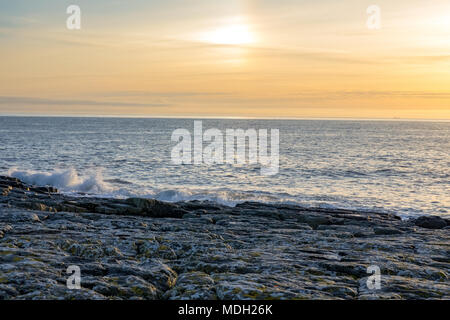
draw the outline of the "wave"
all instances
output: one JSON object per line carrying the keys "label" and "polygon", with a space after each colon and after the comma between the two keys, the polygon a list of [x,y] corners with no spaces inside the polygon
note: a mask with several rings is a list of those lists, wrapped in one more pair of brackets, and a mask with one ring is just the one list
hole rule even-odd
{"label": "wave", "polygon": [[104,181],[108,183],[109,183],[125,185],[132,185],[133,183],[128,181],[117,178],[113,179],[108,179]]}
{"label": "wave", "polygon": [[17,178],[29,184],[44,186],[52,186],[57,188],[64,192],[81,192],[101,194],[113,192],[114,189],[111,185],[104,181],[102,174],[102,170],[91,170],[85,175],[79,175],[77,171],[72,168],[64,170],[55,170],[51,172],[38,172],[31,170],[20,170],[16,168],[12,168],[7,171],[7,175]]}
{"label": "wave", "polygon": [[[169,185],[160,188],[116,178],[104,179],[101,168],[88,170],[82,174],[78,173],[76,169],[58,169],[47,172],[39,172],[32,170],[22,170],[13,168],[6,171],[6,175],[18,178],[26,183],[41,186],[52,186],[57,188],[63,193],[75,196],[112,198],[126,198],[135,197],[156,199],[161,201],[172,202],[190,201],[194,200],[203,201],[209,201],[228,206],[233,207],[246,201],[274,204],[290,204],[310,208],[346,209],[362,211],[395,212],[403,217],[416,215],[422,212],[416,208],[399,208],[386,203],[381,208],[376,202],[368,203],[365,198],[338,196],[326,194],[302,194],[256,190],[232,190],[228,188],[214,188],[206,189],[202,188],[178,187],[173,188]],[[448,214],[446,209],[439,214]]]}
{"label": "wave", "polygon": [[206,190],[202,189],[178,188],[153,189],[145,185],[140,185],[124,180],[116,178],[106,179],[102,175],[103,169],[88,170],[82,175],[75,168],[63,169],[57,169],[50,171],[23,170],[14,167],[5,172],[6,175],[17,178],[29,184],[41,186],[50,186],[58,188],[60,192],[71,195],[78,196],[96,196],[110,198],[124,198],[135,197],[150,198],[170,202],[176,202],[197,200],[202,201],[210,201],[233,207],[240,203],[250,200],[254,201],[270,203],[282,201],[284,198],[270,193],[259,191],[248,192],[225,189],[218,189]]}
{"label": "wave", "polygon": [[285,199],[278,195],[270,194],[266,192],[256,191],[247,192],[245,191],[238,191],[226,189],[199,190],[193,189],[184,189],[173,189],[163,190],[155,193],[152,197],[158,200],[170,202],[189,201],[194,200],[215,202],[220,204],[233,207],[240,203],[251,200],[263,203],[271,203],[283,201]]}

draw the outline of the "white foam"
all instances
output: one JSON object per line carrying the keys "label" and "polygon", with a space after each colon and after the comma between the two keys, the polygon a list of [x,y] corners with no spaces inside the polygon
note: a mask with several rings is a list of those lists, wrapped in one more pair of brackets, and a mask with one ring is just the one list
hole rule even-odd
{"label": "white foam", "polygon": [[202,191],[196,190],[198,191],[192,190],[183,189],[181,190],[166,190],[156,193],[153,197],[158,200],[170,202],[189,201],[193,200],[208,201],[216,202],[216,203],[232,207],[239,203],[244,201],[237,199],[233,197],[231,192],[215,191],[208,192]]}
{"label": "white foam", "polygon": [[[126,198],[133,197],[150,198],[170,202],[190,201],[192,200],[209,201],[228,206],[233,207],[240,203],[247,201],[254,201],[262,203],[298,205],[304,207],[318,207],[332,209],[338,208],[365,211],[386,211],[381,209],[377,210],[357,202],[348,202],[343,203],[329,199],[318,201],[317,197],[312,199],[302,196],[283,193],[274,193],[259,191],[241,191],[225,189],[212,189],[180,188],[154,189],[148,185],[140,186],[130,182],[124,184],[121,179],[118,183],[115,179],[106,180],[112,183],[105,182],[102,173],[103,169],[87,170],[84,174],[79,174],[76,169],[72,168],[68,169],[57,169],[47,172],[39,172],[32,170],[22,170],[15,168],[6,171],[6,175],[18,178],[23,181],[30,184],[42,186],[52,186],[58,188],[62,193],[74,195],[95,196],[110,198]],[[416,214],[412,209],[405,212],[395,212],[402,217],[412,216]]]}
{"label": "white foam", "polygon": [[113,192],[114,188],[104,181],[102,176],[102,172],[100,169],[94,170],[89,170],[87,174],[82,176],[73,168],[62,170],[56,170],[49,172],[39,172],[31,170],[20,170],[16,168],[8,170],[7,175],[18,178],[26,183],[41,186],[52,186],[57,188],[64,192],[85,192],[101,194]]}

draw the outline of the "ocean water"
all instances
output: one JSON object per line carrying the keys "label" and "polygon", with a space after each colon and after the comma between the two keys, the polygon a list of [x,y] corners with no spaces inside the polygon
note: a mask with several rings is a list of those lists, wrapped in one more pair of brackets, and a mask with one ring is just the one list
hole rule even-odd
{"label": "ocean water", "polygon": [[54,186],[67,193],[81,193],[85,196],[98,195],[109,197],[125,197],[138,196],[170,201],[193,200],[211,200],[230,205],[249,200],[265,202],[293,203],[309,207],[332,207],[397,213],[405,217],[423,214],[450,215],[450,122],[303,120],[203,120],[203,128],[233,129],[280,129],[280,172],[273,176],[261,176],[259,165],[176,165],[171,162],[171,152],[176,143],[171,141],[172,132],[181,127],[193,131],[194,119],[89,118],[35,117],[0,117],[0,173],[17,177],[29,183]]}

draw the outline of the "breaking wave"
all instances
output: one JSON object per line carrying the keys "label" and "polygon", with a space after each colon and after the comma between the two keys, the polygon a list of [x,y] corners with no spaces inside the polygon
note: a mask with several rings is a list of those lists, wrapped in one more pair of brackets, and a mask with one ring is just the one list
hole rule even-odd
{"label": "breaking wave", "polygon": [[[102,169],[88,170],[81,175],[75,168],[65,169],[57,169],[47,172],[42,172],[12,168],[5,172],[6,175],[18,178],[26,183],[41,186],[52,186],[58,188],[63,193],[78,196],[94,196],[108,198],[125,198],[136,197],[156,199],[161,201],[174,202],[198,200],[203,201],[209,201],[228,206],[233,207],[240,203],[247,201],[254,201],[264,203],[292,204],[304,207],[336,208],[363,211],[395,212],[403,217],[420,214],[420,210],[409,208],[403,211],[398,211],[386,204],[383,208],[364,203],[356,198],[352,199],[329,195],[317,194],[313,195],[301,194],[292,194],[284,192],[271,192],[259,190],[233,190],[226,188],[197,188],[175,187],[157,188],[143,181],[139,182],[132,182],[117,178],[111,179],[104,179]],[[447,210],[439,212],[446,215]]]}
{"label": "breaking wave", "polygon": [[64,192],[81,192],[101,194],[104,193],[109,193],[114,191],[114,189],[111,185],[104,181],[101,170],[95,170],[89,171],[87,175],[80,175],[74,168],[63,170],[55,170],[51,172],[39,172],[31,170],[20,170],[16,168],[8,170],[7,175],[17,178],[29,184],[44,186],[52,186],[57,188]]}
{"label": "breaking wave", "polygon": [[234,206],[247,200],[270,203],[284,201],[283,197],[265,192],[257,191],[248,192],[225,189],[213,189],[209,190],[180,188],[155,189],[148,185],[138,185],[134,183],[120,179],[105,179],[102,173],[103,169],[89,170],[84,174],[80,174],[75,168],[65,169],[56,169],[52,171],[45,171],[41,172],[33,170],[24,170],[16,168],[12,168],[5,172],[5,174],[19,179],[29,184],[41,186],[50,186],[58,188],[60,192],[73,195],[96,196],[111,198],[123,198],[134,197],[151,198],[163,201],[173,202],[197,200],[204,201],[210,201],[229,206]]}

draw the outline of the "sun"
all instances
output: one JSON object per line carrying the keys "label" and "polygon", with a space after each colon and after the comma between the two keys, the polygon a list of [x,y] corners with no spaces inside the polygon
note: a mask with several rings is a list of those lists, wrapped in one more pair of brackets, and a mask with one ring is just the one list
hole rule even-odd
{"label": "sun", "polygon": [[255,38],[250,29],[247,25],[239,24],[234,24],[219,28],[210,32],[205,33],[202,38],[203,41],[215,44],[228,45],[243,45],[250,44],[255,42]]}

